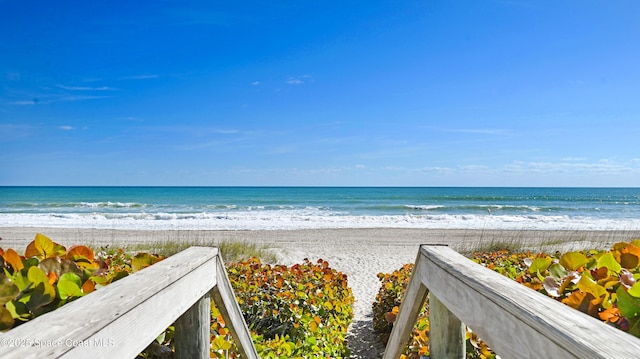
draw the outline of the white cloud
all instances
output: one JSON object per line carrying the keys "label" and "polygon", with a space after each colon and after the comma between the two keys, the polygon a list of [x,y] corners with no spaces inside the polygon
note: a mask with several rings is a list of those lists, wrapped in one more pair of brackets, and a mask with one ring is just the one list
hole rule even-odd
{"label": "white cloud", "polygon": [[141,75],[135,75],[131,76],[121,77],[120,80],[135,80],[154,79],[159,78],[160,76],[156,74],[145,74]]}
{"label": "white cloud", "polygon": [[64,126],[59,126],[59,129],[65,131],[71,131],[75,129],[73,126],[63,125]]}
{"label": "white cloud", "polygon": [[505,135],[510,134],[511,131],[507,129],[492,129],[488,128],[490,129],[452,129],[444,130],[448,132],[461,133],[478,134],[497,135]]}
{"label": "white cloud", "polygon": [[458,167],[460,171],[469,172],[485,172],[490,171],[490,167],[481,165],[463,165]]}
{"label": "white cloud", "polygon": [[73,86],[57,85],[57,87],[58,87],[65,90],[76,91],[107,91],[114,90],[114,88],[109,87],[105,86],[99,87],[91,87],[77,86]]}
{"label": "white cloud", "polygon": [[286,82],[289,84],[295,85],[299,85],[305,83],[301,80],[296,78],[291,78]]}
{"label": "white cloud", "polygon": [[638,170],[622,163],[618,163],[607,160],[602,160],[594,163],[555,162],[531,162],[515,161],[508,165],[504,166],[503,170],[507,172],[518,173],[555,174],[553,173],[586,175],[591,174],[612,174],[626,173]]}
{"label": "white cloud", "polygon": [[38,103],[39,102],[36,97],[32,100],[28,100],[14,101],[8,103],[8,104],[13,105],[34,105]]}
{"label": "white cloud", "polygon": [[299,85],[303,84],[313,78],[312,77],[311,75],[302,75],[300,76],[291,76],[287,81],[288,84],[295,85]]}
{"label": "white cloud", "polygon": [[251,85],[256,86],[260,85],[260,82],[259,81],[255,81],[251,83]]}
{"label": "white cloud", "polygon": [[40,97],[35,97],[30,100],[20,100],[8,102],[8,104],[13,105],[18,105],[20,106],[29,105],[48,104],[58,102],[69,102],[89,100],[98,99],[108,98],[112,96],[104,96],[82,95],[47,95]]}
{"label": "white cloud", "polygon": [[428,166],[429,167],[425,167],[418,169],[418,171],[423,172],[432,172],[445,173],[449,173],[456,172],[451,168],[447,167],[443,167],[435,166],[434,167]]}

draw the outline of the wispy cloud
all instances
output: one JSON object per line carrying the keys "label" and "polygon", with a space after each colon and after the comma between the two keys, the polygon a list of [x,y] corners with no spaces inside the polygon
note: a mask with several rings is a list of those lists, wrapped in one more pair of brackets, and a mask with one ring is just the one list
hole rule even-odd
{"label": "wispy cloud", "polygon": [[533,162],[515,161],[502,169],[506,172],[548,174],[558,173],[567,174],[611,174],[638,172],[640,169],[624,163],[615,162],[604,159],[596,162],[586,163],[564,162],[566,161],[554,162]]}
{"label": "wispy cloud", "polygon": [[506,135],[511,133],[511,131],[507,129],[495,129],[487,128],[473,129],[470,128],[466,129],[449,129],[445,130],[446,132],[461,133],[475,134],[498,135]]}
{"label": "wispy cloud", "polygon": [[155,74],[144,74],[140,75],[137,75],[121,77],[120,80],[137,80],[152,79],[156,79],[160,77],[159,75]]}
{"label": "wispy cloud", "polygon": [[416,170],[419,172],[427,172],[446,173],[452,173],[456,171],[453,168],[437,166],[426,166],[428,167],[423,167]]}
{"label": "wispy cloud", "polygon": [[111,91],[116,89],[114,88],[105,86],[99,87],[95,87],[77,86],[73,86],[57,85],[57,87],[58,87],[65,90],[74,91]]}
{"label": "wispy cloud", "polygon": [[10,105],[16,105],[21,106],[30,105],[34,105],[38,103],[40,101],[36,98],[35,98],[31,100],[25,100],[11,101],[7,103]]}
{"label": "wispy cloud", "polygon": [[312,77],[311,75],[303,75],[299,76],[292,76],[288,78],[287,83],[291,85],[300,85],[305,83],[311,81]]}
{"label": "wispy cloud", "polygon": [[98,99],[102,99],[112,97],[110,96],[102,96],[80,95],[46,95],[41,97],[35,97],[30,100],[21,100],[11,101],[7,104],[11,105],[23,106],[47,104],[58,102],[70,102],[90,100]]}

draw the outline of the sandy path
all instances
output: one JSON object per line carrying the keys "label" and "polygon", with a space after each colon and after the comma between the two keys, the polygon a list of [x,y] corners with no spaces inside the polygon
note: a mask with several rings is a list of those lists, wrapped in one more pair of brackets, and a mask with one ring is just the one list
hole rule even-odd
{"label": "sandy path", "polygon": [[[479,230],[387,229],[332,229],[276,231],[150,231],[5,227],[0,229],[0,246],[4,248],[24,248],[37,232],[44,233],[55,241],[68,246],[74,244],[109,244],[162,241],[241,241],[272,246],[279,255],[281,263],[289,265],[301,262],[305,257],[314,260],[320,258],[328,260],[332,267],[348,275],[349,284],[353,290],[356,301],[354,308],[354,319],[347,335],[353,358],[380,358],[384,349],[372,331],[372,305],[379,287],[377,273],[393,271],[406,263],[414,263],[420,244],[447,244],[458,250],[498,241],[530,245],[535,250],[565,250],[585,248],[606,247],[617,241],[640,237],[640,231],[531,231]],[[549,249],[540,246],[543,242],[553,243]]]}

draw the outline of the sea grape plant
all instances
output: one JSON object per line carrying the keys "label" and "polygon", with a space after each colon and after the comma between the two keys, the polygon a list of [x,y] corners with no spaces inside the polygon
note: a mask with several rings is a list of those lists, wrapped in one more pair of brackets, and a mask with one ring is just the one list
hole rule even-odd
{"label": "sea grape plant", "polygon": [[640,337],[640,239],[629,242],[621,242],[614,244],[610,250],[606,251],[593,250],[569,252],[555,258],[549,256],[537,258],[530,262],[527,271],[515,280],[541,292],[573,308],[584,312],[636,337]]}
{"label": "sea grape plant", "polygon": [[0,330],[8,330],[87,294],[99,288],[147,266],[163,258],[147,254],[138,254],[129,265],[124,259],[124,252],[120,252],[112,258],[101,259],[97,257],[91,248],[81,245],[72,246],[68,249],[42,234],[38,234],[27,246],[22,256],[12,249],[4,250],[0,248],[0,308]]}
{"label": "sea grape plant", "polygon": [[[18,326],[41,315],[56,309],[74,300],[163,259],[163,256],[141,253],[131,256],[120,249],[112,255],[97,255],[91,248],[81,245],[72,246],[68,249],[42,234],[37,234],[32,242],[27,245],[23,256],[13,249],[0,249],[0,330],[5,331]],[[159,341],[155,341],[137,358],[153,358],[157,357],[154,353],[167,352],[167,346],[172,336],[172,327],[159,337]]]}
{"label": "sea grape plant", "polygon": [[[244,261],[228,264],[227,271],[237,299],[252,335],[257,351],[261,358],[343,358],[349,356],[349,351],[345,340],[347,329],[353,317],[353,294],[347,283],[347,276],[331,268],[328,262],[321,259],[314,263],[305,258],[303,263],[291,266],[262,264],[256,257]],[[228,329],[214,304],[212,304],[212,345],[211,356],[218,358],[237,358],[238,354],[230,340]]]}
{"label": "sea grape plant", "polygon": [[[607,324],[640,338],[640,240],[615,243],[610,250],[604,251],[592,250],[550,254],[540,253],[511,253],[507,251],[483,252],[474,253],[471,260],[508,277],[526,286],[596,318]],[[390,274],[378,274],[382,284],[374,305],[374,329],[380,333],[385,341],[391,330],[397,311],[411,274],[412,265],[408,264]],[[418,358],[428,352],[428,328],[424,338],[418,328],[428,327],[428,302],[420,314],[409,343],[405,350],[404,358]],[[495,353],[472,332],[467,331],[467,358],[495,358]]]}
{"label": "sea grape plant", "polygon": [[[262,264],[257,258],[228,264],[228,274],[259,354],[264,358],[344,358],[349,356],[346,340],[347,329],[353,317],[353,294],[348,285],[346,275],[331,268],[328,262],[320,259],[314,263],[308,260],[290,267],[279,265]],[[112,254],[95,254],[91,248],[84,246],[73,246],[68,249],[42,234],[37,234],[22,256],[12,249],[0,250],[0,330],[8,330],[36,317],[50,311],[146,267],[165,257],[147,253],[139,253],[133,256],[120,249]],[[235,358],[239,356],[230,337],[230,332],[214,303],[211,305],[211,358]],[[159,358],[172,354],[174,326],[170,326],[136,358]]]}
{"label": "sea grape plant", "polygon": [[[381,340],[386,344],[397,316],[399,308],[410,280],[413,268],[413,264],[405,264],[399,269],[391,273],[379,273],[377,276],[381,283],[381,286],[372,307],[373,313],[373,326],[375,331],[380,334]],[[417,322],[414,326],[410,341],[407,346],[402,358],[412,359],[416,359],[429,354],[428,348],[429,328],[430,330],[428,298],[425,304],[419,314]]]}

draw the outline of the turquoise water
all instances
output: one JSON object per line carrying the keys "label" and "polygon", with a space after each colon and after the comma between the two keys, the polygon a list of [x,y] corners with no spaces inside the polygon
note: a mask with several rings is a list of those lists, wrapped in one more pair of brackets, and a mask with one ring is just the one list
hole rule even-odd
{"label": "turquoise water", "polygon": [[98,228],[174,229],[276,229],[368,227],[446,228],[575,229],[640,229],[640,188],[510,188],[324,187],[0,187],[0,226],[40,226]]}

